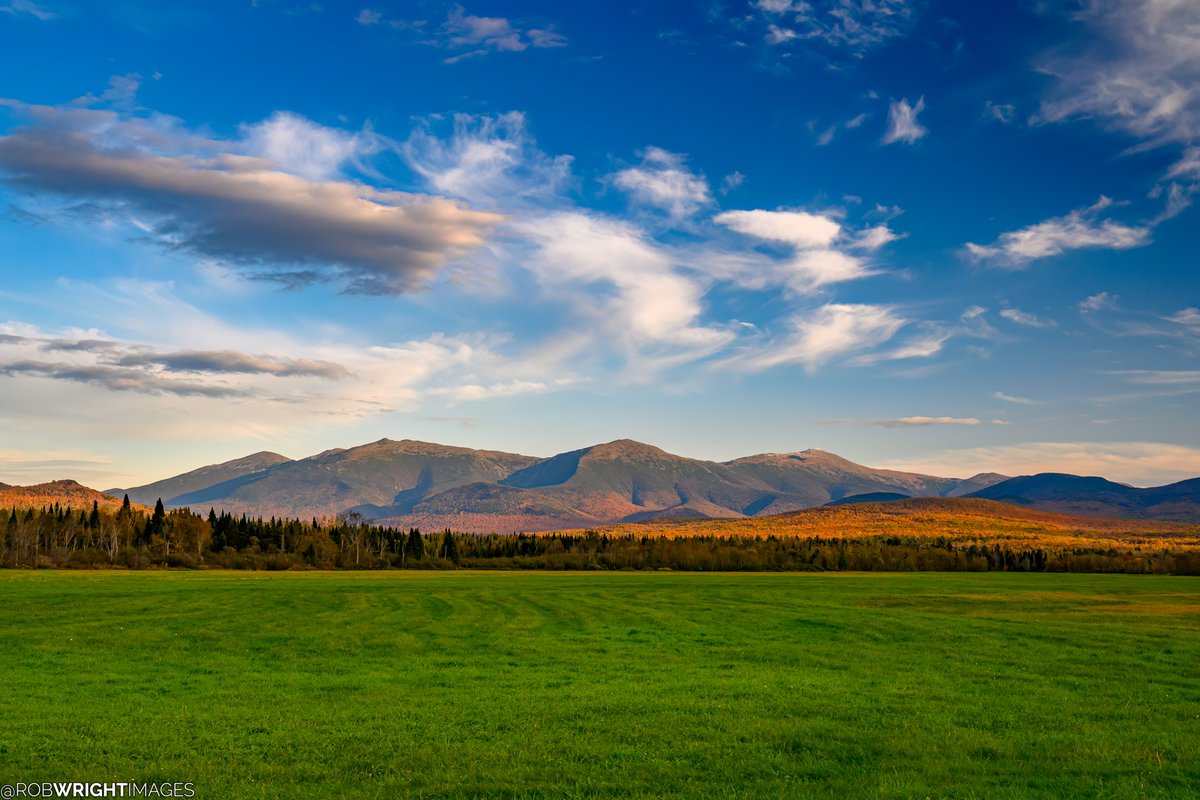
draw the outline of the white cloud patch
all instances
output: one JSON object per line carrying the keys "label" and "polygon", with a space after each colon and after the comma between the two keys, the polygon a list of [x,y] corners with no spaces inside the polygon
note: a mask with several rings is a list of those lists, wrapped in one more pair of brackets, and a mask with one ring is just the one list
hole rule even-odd
{"label": "white cloud patch", "polygon": [[656,147],[649,147],[641,154],[642,160],[640,165],[620,170],[609,177],[612,184],[627,193],[636,203],[660,209],[667,213],[672,220],[679,221],[692,216],[705,206],[714,202],[706,178],[688,169],[685,157]]}
{"label": "white cloud patch", "polygon": [[1089,296],[1079,303],[1079,309],[1082,314],[1089,314],[1116,308],[1116,303],[1117,297],[1107,292],[1102,292]]}
{"label": "white cloud patch", "polygon": [[1005,393],[1000,391],[993,392],[993,397],[1001,401],[1014,404],[1028,406],[1038,405],[1040,401],[1035,400],[1028,398]]}
{"label": "white cloud patch", "polygon": [[[985,424],[981,419],[971,417],[927,416],[911,416],[898,418],[865,420],[849,419],[835,419],[823,420],[822,424],[850,424],[874,426],[889,428],[901,428],[924,427],[939,425],[964,426],[975,426]],[[991,424],[1002,424],[1002,421],[993,420]]]}
{"label": "white cloud patch", "polygon": [[11,1],[0,5],[0,14],[8,14],[14,16],[28,16],[43,21],[54,19],[57,15],[43,6],[28,0],[9,0]]}
{"label": "white cloud patch", "polygon": [[985,102],[983,112],[985,119],[1007,125],[1013,123],[1015,116],[1015,106],[1011,104],[995,103],[989,100]]}
{"label": "white cloud patch", "polygon": [[1034,123],[1052,123],[1074,118],[1093,118],[1155,146],[1169,142],[1195,142],[1200,136],[1200,38],[1200,5],[1188,0],[1098,0],[1082,5],[1074,15],[1094,35],[1090,46],[1077,52],[1049,55],[1041,68],[1058,79],[1035,119]]}
{"label": "white cloud patch", "polygon": [[536,246],[526,264],[548,288],[575,293],[581,287],[591,289],[574,297],[577,313],[592,318],[597,326],[632,351],[647,346],[672,349],[674,353],[657,353],[670,359],[692,360],[710,354],[732,340],[731,332],[701,324],[703,283],[674,269],[672,258],[634,226],[616,220],[579,212],[562,212],[515,224],[518,231]]}
{"label": "white cloud patch", "polygon": [[892,102],[889,107],[887,129],[882,139],[883,144],[890,144],[900,142],[912,145],[928,133],[927,127],[918,122],[917,116],[925,109],[925,103],[923,95],[913,106],[909,104],[907,98]]}
{"label": "white cloud patch", "polygon": [[446,63],[455,63],[464,59],[480,56],[495,52],[520,52],[531,48],[553,48],[566,46],[567,40],[552,28],[535,28],[523,29],[506,18],[496,17],[484,17],[467,14],[462,6],[458,4],[450,13],[445,22],[437,31],[439,43],[444,47],[464,51],[445,59]]}
{"label": "white cloud patch", "polygon": [[1109,219],[1101,219],[1101,214],[1114,204],[1108,197],[1102,197],[1094,205],[1014,231],[1003,233],[990,245],[968,243],[965,247],[968,255],[979,262],[991,266],[1008,269],[1023,269],[1033,261],[1055,256],[1071,250],[1093,248],[1122,250],[1141,246],[1150,243],[1151,228],[1147,226],[1132,226]]}
{"label": "white cloud patch", "polygon": [[1034,314],[1022,311],[1015,308],[1006,308],[999,311],[999,315],[1013,323],[1027,327],[1038,328],[1049,328],[1056,327],[1057,323],[1055,321],[1041,318]]}
{"label": "white cloud patch", "polygon": [[714,217],[714,221],[741,233],[761,239],[786,243],[804,249],[827,247],[837,239],[841,231],[840,223],[827,216],[798,211],[745,210],[741,211],[726,211]]}
{"label": "white cloud patch", "polygon": [[919,326],[923,330],[895,348],[853,357],[850,362],[853,366],[867,366],[881,362],[922,358],[929,358],[940,353],[953,334],[952,331],[934,323],[923,323]]}
{"label": "white cloud patch", "polygon": [[778,338],[756,352],[749,352],[726,363],[736,369],[757,371],[789,364],[800,364],[809,372],[832,360],[876,347],[890,340],[906,322],[891,307],[875,305],[830,303],[806,312],[797,313],[789,321],[790,333]]}
{"label": "white cloud patch", "polygon": [[1112,373],[1124,377],[1132,383],[1165,386],[1200,384],[1200,370],[1126,370]]}
{"label": "white cloud patch", "polygon": [[766,28],[764,38],[768,44],[776,46],[792,43],[812,43],[846,51],[857,58],[870,49],[906,34],[917,18],[916,4],[910,0],[819,0],[813,3],[802,0],[759,0],[753,4]]}
{"label": "white cloud patch", "polygon": [[558,201],[560,194],[571,185],[571,156],[563,155],[551,157],[540,151],[528,129],[525,116],[517,111],[493,116],[454,115],[448,137],[437,136],[437,119],[427,121],[418,128],[401,147],[401,152],[409,166],[428,183],[432,191],[467,201],[477,206],[511,208],[530,203],[542,205]]}
{"label": "white cloud patch", "polygon": [[875,250],[899,237],[882,224],[862,231],[849,231],[833,216],[802,211],[754,209],[725,211],[715,216],[713,221],[743,235],[766,242],[787,246],[791,251],[785,258],[773,263],[774,274],[795,293],[810,294],[832,284],[864,278],[877,273],[864,257],[851,251],[858,250]]}
{"label": "white cloud patch", "polygon": [[312,180],[317,180],[340,176],[343,166],[350,164],[361,166],[363,159],[384,149],[385,142],[369,130],[355,132],[326,127],[291,113],[278,112],[260,123],[242,126],[241,131],[246,151],[268,160],[281,170]]}

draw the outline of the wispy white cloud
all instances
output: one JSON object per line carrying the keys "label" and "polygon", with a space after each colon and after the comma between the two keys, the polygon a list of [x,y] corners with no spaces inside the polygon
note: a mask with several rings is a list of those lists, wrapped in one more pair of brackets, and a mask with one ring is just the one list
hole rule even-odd
{"label": "wispy white cloud", "polygon": [[548,288],[573,296],[576,313],[591,318],[600,330],[633,351],[646,347],[670,347],[672,352],[658,354],[669,359],[693,360],[715,351],[733,339],[730,331],[701,324],[703,284],[676,269],[669,254],[633,225],[601,216],[579,212],[561,212],[517,223],[514,228],[535,246],[525,263]]}
{"label": "wispy white cloud", "polygon": [[928,129],[918,121],[917,117],[925,109],[925,103],[923,95],[914,105],[909,105],[907,98],[892,102],[889,107],[887,130],[882,139],[883,144],[890,144],[898,142],[913,144],[923,137],[928,133]]}
{"label": "wispy white cloud", "polygon": [[1037,328],[1049,328],[1056,327],[1057,323],[1053,320],[1041,318],[1034,314],[1022,311],[1015,308],[1005,308],[999,311],[1000,316],[1016,324],[1028,327]]}
{"label": "wispy white cloud", "polygon": [[921,332],[911,336],[904,342],[893,348],[856,356],[849,363],[855,366],[867,366],[881,362],[903,360],[918,358],[930,358],[940,353],[954,332],[944,326],[933,323],[920,324]]}
{"label": "wispy white cloud", "polygon": [[240,126],[245,153],[266,159],[279,169],[312,180],[340,177],[345,166],[349,165],[361,168],[365,159],[393,145],[369,129],[350,131],[326,127],[289,112],[277,112],[262,122]]}
{"label": "wispy white cloud", "polygon": [[1093,313],[1107,309],[1115,308],[1117,297],[1107,292],[1101,292],[1087,297],[1078,304],[1081,313],[1086,314]]}
{"label": "wispy white cloud", "polygon": [[890,306],[831,303],[793,316],[789,322],[790,331],[756,350],[741,354],[725,365],[742,370],[757,371],[788,364],[799,364],[810,371],[834,359],[877,347],[891,339],[906,322]]}
{"label": "wispy white cloud", "polygon": [[1156,385],[1181,385],[1200,384],[1200,370],[1126,370],[1112,372],[1112,374],[1123,376],[1133,383]]}
{"label": "wispy white cloud", "polygon": [[1122,250],[1141,246],[1150,243],[1151,228],[1147,226],[1132,226],[1099,216],[1114,204],[1108,197],[1101,197],[1098,202],[1087,208],[1073,211],[1064,216],[1049,219],[1018,230],[1002,233],[991,246],[968,243],[965,247],[968,255],[980,263],[1007,269],[1024,269],[1033,261],[1058,255],[1074,249],[1097,248]]}
{"label": "wispy white cloud", "polygon": [[993,392],[993,397],[1004,402],[1020,405],[1029,406],[1037,405],[1041,402],[1028,398],[1009,394],[999,391]]}
{"label": "wispy white cloud", "polygon": [[[901,428],[924,427],[939,425],[964,426],[975,426],[985,424],[983,420],[973,417],[924,416],[910,416],[901,418],[881,419],[832,419],[822,420],[822,424],[848,424],[874,426],[890,428]],[[993,420],[990,424],[1005,424],[1001,420]]]}
{"label": "wispy white cloud", "polygon": [[907,33],[917,17],[917,4],[908,0],[832,0],[812,3],[801,0],[758,0],[753,6],[760,13],[760,21],[765,27],[764,41],[773,46],[795,43],[819,44],[846,51],[855,56]]}
{"label": "wispy white cloud", "polygon": [[520,52],[530,48],[549,48],[562,47],[567,44],[566,39],[552,28],[538,28],[522,29],[506,18],[496,17],[484,17],[467,14],[459,4],[450,13],[445,22],[438,30],[438,41],[445,47],[466,51],[445,59],[446,63],[452,63],[493,52]]}
{"label": "wispy white cloud", "polygon": [[558,202],[560,195],[572,185],[571,169],[572,159],[569,155],[550,156],[541,151],[529,131],[524,114],[516,111],[493,116],[455,115],[450,122],[451,129],[446,136],[438,136],[439,118],[424,121],[401,147],[401,152],[409,166],[427,181],[432,191],[467,201],[477,206],[512,209],[528,203],[543,205]]}
{"label": "wispy white cloud", "polygon": [[53,19],[58,15],[43,6],[28,0],[12,0],[0,6],[0,13],[16,16],[29,16],[42,21]]}
{"label": "wispy white cloud", "polygon": [[1015,106],[1011,104],[995,103],[989,100],[985,102],[983,112],[984,118],[989,120],[1007,125],[1014,121],[1015,113]]}
{"label": "wispy white cloud", "polygon": [[767,242],[788,246],[791,252],[784,258],[772,264],[774,274],[778,275],[794,293],[809,294],[833,284],[869,277],[877,272],[859,250],[873,251],[898,238],[886,225],[855,231],[847,230],[833,215],[789,210],[755,210],[728,210],[715,216],[713,221],[743,235]]}
{"label": "wispy white cloud", "polygon": [[650,147],[643,151],[641,164],[620,170],[608,177],[613,185],[629,194],[636,203],[665,211],[672,220],[679,221],[690,217],[714,200],[705,176],[693,172],[687,167],[685,157],[656,147]]}
{"label": "wispy white cloud", "polygon": [[1200,82],[1200,52],[1195,32],[1200,29],[1200,5],[1186,0],[1095,0],[1073,11],[1073,17],[1093,33],[1092,45],[1081,50],[1052,54],[1046,57],[1041,69],[1058,80],[1034,119],[1034,123],[1051,123],[1073,118],[1093,118],[1143,140],[1149,147],[1171,142],[1195,142],[1200,136],[1200,95],[1195,88]]}
{"label": "wispy white cloud", "polygon": [[746,180],[746,176],[739,171],[735,171],[724,176],[721,181],[720,192],[722,195],[726,195],[742,186]]}

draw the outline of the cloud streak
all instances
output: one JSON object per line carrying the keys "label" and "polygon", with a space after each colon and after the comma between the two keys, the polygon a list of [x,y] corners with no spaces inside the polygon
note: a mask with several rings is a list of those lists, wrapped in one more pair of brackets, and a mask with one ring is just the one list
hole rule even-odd
{"label": "cloud streak", "polygon": [[1149,243],[1151,231],[1150,226],[1132,226],[1109,219],[1100,219],[1100,215],[1114,203],[1108,197],[1102,197],[1091,206],[1017,230],[1003,233],[990,246],[971,243],[965,245],[966,254],[978,263],[1004,269],[1024,269],[1034,261],[1052,257],[1076,249],[1110,249],[1121,250],[1139,247]]}
{"label": "cloud streak", "polygon": [[[924,427],[939,425],[964,426],[974,426],[984,424],[982,420],[972,417],[926,416],[912,416],[899,418],[866,420],[850,419],[835,419],[823,420],[822,424],[849,424],[875,426],[890,428],[901,428]],[[993,420],[991,424],[1006,424],[1000,420]]]}

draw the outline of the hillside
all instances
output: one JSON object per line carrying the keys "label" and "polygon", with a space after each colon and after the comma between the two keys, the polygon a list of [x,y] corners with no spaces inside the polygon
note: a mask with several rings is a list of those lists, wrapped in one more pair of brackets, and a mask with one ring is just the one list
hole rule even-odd
{"label": "hillside", "polygon": [[126,492],[134,502],[152,505],[161,498],[167,506],[181,505],[175,501],[180,496],[262,472],[279,464],[289,462],[288,458],[273,452],[265,451],[219,464],[205,466],[180,475],[129,489],[111,489],[106,492],[117,497]]}
{"label": "hillside", "polygon": [[879,503],[910,499],[912,495],[908,495],[886,492],[869,492],[849,496],[823,504],[826,506],[835,506],[848,505],[862,503]]}
{"label": "hillside", "polygon": [[237,513],[307,518],[356,511],[374,519],[392,518],[409,513],[417,503],[440,492],[477,482],[494,482],[537,460],[531,457],[499,452],[453,447],[409,440],[395,441],[384,439],[358,447],[332,450],[308,458],[281,463],[273,467],[174,497],[171,505],[203,508],[211,506]]}
{"label": "hillside", "polygon": [[985,499],[971,498],[913,498],[888,502],[827,506],[778,515],[730,520],[673,521],[615,525],[597,529],[612,535],[723,536],[787,536],[855,539],[878,536],[931,538],[944,537],[966,542],[1017,544],[1041,547],[1082,547],[1113,546],[1149,548],[1159,546],[1200,547],[1200,524],[1088,517],[1041,511]]}
{"label": "hillside", "polygon": [[811,449],[800,452],[762,454],[730,461],[727,465],[741,475],[750,476],[770,487],[776,496],[761,499],[765,503],[755,513],[776,513],[821,505],[852,495],[874,492],[884,492],[915,496],[952,496],[969,492],[1003,479],[1001,475],[983,474],[967,479],[944,478],[912,473],[866,467],[820,449]]}
{"label": "hillside", "polygon": [[668,453],[658,448],[629,440],[612,442],[562,454],[539,462],[506,478],[502,483],[507,486],[537,490],[541,494],[558,500],[585,515],[600,519],[614,520],[651,511],[671,510],[715,517],[728,517],[754,513],[754,506],[769,488],[723,464],[686,458]]}
{"label": "hillside", "polygon": [[1098,477],[1085,477],[1056,473],[1043,473],[1009,479],[973,493],[971,497],[990,499],[1052,512],[1138,519],[1156,519],[1186,522],[1200,522],[1200,477],[1160,487],[1139,488],[1117,483]]}
{"label": "hillside", "polygon": [[466,531],[540,531],[662,519],[731,519],[772,515],[837,503],[900,497],[973,497],[998,500],[1045,510],[1099,516],[1200,521],[1200,481],[1187,481],[1167,487],[1136,489],[1096,478],[1045,476],[1011,479],[989,472],[966,478],[951,478],[867,467],[821,449],[753,455],[724,462],[687,458],[638,441],[621,439],[543,458],[416,441],[383,439],[363,446],[330,450],[294,461],[269,451],[206,467],[130,490],[131,498],[150,504],[160,496],[169,507],[213,508],[250,516],[325,517],[355,512],[382,524],[433,529],[449,527]]}
{"label": "hillside", "polygon": [[[95,501],[101,509],[114,510],[121,506],[123,497],[103,493],[80,484],[73,480],[59,480],[40,484],[24,486],[13,486],[0,483],[0,508],[10,508],[43,507],[56,503],[73,509],[88,510]],[[149,511],[152,509],[138,505],[141,510]]]}

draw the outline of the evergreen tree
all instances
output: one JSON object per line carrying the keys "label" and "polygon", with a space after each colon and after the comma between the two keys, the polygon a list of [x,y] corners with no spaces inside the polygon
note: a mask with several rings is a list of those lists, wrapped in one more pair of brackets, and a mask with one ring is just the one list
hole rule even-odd
{"label": "evergreen tree", "polygon": [[446,528],[442,545],[443,555],[445,558],[455,563],[459,563],[459,555],[454,537],[450,530]]}
{"label": "evergreen tree", "polygon": [[150,520],[149,531],[154,534],[160,535],[164,532],[165,526],[165,509],[160,497],[156,502],[153,514]]}
{"label": "evergreen tree", "polygon": [[100,525],[100,516],[98,508],[98,503],[94,499],[92,509],[87,522],[88,527],[93,530],[98,529]]}
{"label": "evergreen tree", "polygon": [[424,546],[422,536],[418,528],[412,528],[409,532],[406,552],[409,557],[418,560],[422,559],[424,554]]}

